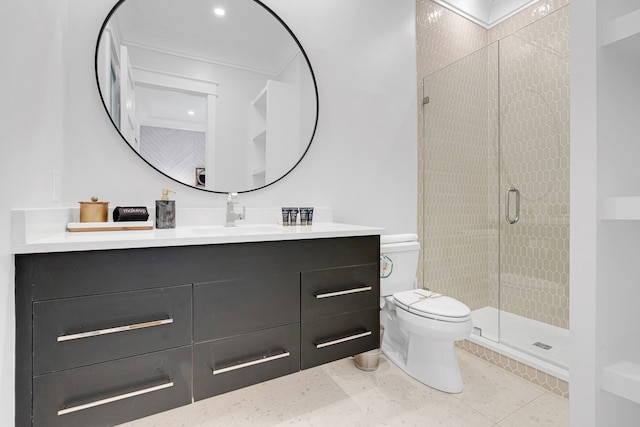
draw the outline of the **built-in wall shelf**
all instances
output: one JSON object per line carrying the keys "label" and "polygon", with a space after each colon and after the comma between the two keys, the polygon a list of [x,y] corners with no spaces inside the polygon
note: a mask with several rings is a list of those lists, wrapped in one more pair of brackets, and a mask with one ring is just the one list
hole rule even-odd
{"label": "built-in wall shelf", "polygon": [[640,364],[629,361],[622,361],[603,367],[601,375],[601,389],[634,402],[640,404]]}
{"label": "built-in wall shelf", "polygon": [[603,29],[602,46],[607,46],[621,42],[629,38],[640,37],[640,9],[638,9],[612,20],[606,22]]}
{"label": "built-in wall shelf", "polygon": [[611,197],[605,199],[603,205],[602,218],[606,220],[640,220],[640,196],[632,196],[628,197]]}
{"label": "built-in wall shelf", "polygon": [[248,171],[254,186],[261,187],[282,177],[295,165],[300,156],[299,137],[300,118],[299,114],[300,96],[299,89],[296,84],[272,80],[268,80],[255,97],[249,107],[250,126],[248,147],[249,157]]}
{"label": "built-in wall shelf", "polygon": [[249,149],[251,153],[250,174],[254,186],[264,186],[266,183],[267,133],[267,116],[269,97],[268,92],[269,84],[265,85],[251,102],[251,109],[250,107],[252,134]]}
{"label": "built-in wall shelf", "polygon": [[266,132],[267,134],[266,128],[262,128],[256,135],[254,135],[252,139],[255,143],[264,144],[266,141]]}
{"label": "built-in wall shelf", "polygon": [[610,48],[619,52],[628,60],[640,66],[640,49],[637,48],[640,43],[640,8],[607,22],[603,25],[602,40],[602,46],[608,49]]}
{"label": "built-in wall shelf", "polygon": [[258,110],[264,112],[266,108],[267,102],[267,86],[265,86],[258,94],[254,99],[251,104]]}
{"label": "built-in wall shelf", "polygon": [[256,169],[252,171],[252,176],[255,177],[264,177],[265,173],[265,169]]}

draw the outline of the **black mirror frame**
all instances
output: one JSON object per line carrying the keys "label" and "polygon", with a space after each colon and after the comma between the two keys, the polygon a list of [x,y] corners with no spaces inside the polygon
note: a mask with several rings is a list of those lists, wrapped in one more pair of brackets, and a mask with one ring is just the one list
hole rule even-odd
{"label": "black mirror frame", "polygon": [[103,32],[111,17],[122,3],[128,0],[119,0],[110,11],[106,17],[99,31],[96,44],[94,63],[94,68],[97,87],[101,101],[106,113],[117,132],[130,149],[150,167],[166,177],[180,184],[190,188],[211,193],[226,194],[233,192],[238,193],[247,193],[259,190],[265,188],[282,180],[288,175],[300,164],[307,153],[314,139],[318,124],[319,112],[319,101],[317,81],[312,67],[307,54],[298,39],[286,23],[271,9],[259,0],[252,0],[262,7],[280,23],[293,39],[300,50],[306,62],[310,72],[313,83],[316,100],[316,113],[313,128],[309,142],[304,151],[296,163],[287,172],[277,179],[262,186],[256,188],[245,190],[229,189],[229,191],[213,190],[188,184],[178,180],[168,175],[157,168],[148,161],[133,148],[122,134],[109,112],[100,87],[100,81],[98,73],[98,52]]}

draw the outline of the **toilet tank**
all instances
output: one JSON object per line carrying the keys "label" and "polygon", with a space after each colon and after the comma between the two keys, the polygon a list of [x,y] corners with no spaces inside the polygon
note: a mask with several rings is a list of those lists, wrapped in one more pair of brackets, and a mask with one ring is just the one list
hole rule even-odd
{"label": "toilet tank", "polygon": [[402,234],[398,235],[385,235],[381,236],[380,255],[380,290],[381,296],[389,296],[397,292],[413,289],[417,270],[420,246],[418,240],[418,236],[414,234]]}

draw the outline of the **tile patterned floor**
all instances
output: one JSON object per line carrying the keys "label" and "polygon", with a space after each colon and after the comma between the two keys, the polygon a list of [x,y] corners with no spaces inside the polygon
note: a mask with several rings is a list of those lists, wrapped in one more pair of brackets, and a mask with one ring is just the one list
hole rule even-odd
{"label": "tile patterned floor", "polygon": [[215,397],[176,409],[124,424],[129,427],[300,426],[415,426],[490,427],[569,426],[569,405],[568,401],[466,352],[457,349],[466,389],[460,394],[452,395],[432,389],[412,379],[385,358],[381,358],[379,369],[374,372],[366,372],[355,369],[352,359],[345,359]]}

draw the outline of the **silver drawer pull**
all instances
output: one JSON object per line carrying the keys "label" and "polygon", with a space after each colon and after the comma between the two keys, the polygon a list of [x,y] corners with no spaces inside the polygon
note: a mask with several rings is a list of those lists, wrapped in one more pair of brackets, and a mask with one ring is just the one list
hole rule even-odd
{"label": "silver drawer pull", "polygon": [[344,295],[356,293],[369,291],[373,289],[370,285],[366,287],[356,288],[340,291],[332,292],[328,293],[318,294],[315,295],[317,299],[319,299],[331,297]]}
{"label": "silver drawer pull", "polygon": [[127,393],[112,397],[99,400],[85,404],[80,405],[62,409],[57,412],[58,417],[59,416],[83,410],[99,406],[110,403],[140,395],[149,393],[153,392],[167,388],[173,387],[174,383],[173,382],[169,382],[163,384]]}
{"label": "silver drawer pull", "polygon": [[318,349],[326,347],[345,342],[353,340],[371,335],[373,333],[370,331],[369,331],[357,334],[343,338],[318,344],[316,344],[316,348]]}
{"label": "silver drawer pull", "polygon": [[58,336],[56,341],[61,342],[85,338],[89,337],[98,336],[109,334],[145,328],[163,325],[173,323],[173,318],[159,320],[141,323],[117,327],[109,328],[74,334]]}
{"label": "silver drawer pull", "polygon": [[219,369],[213,369],[213,375],[221,374],[227,372],[263,363],[268,362],[290,356],[290,352],[285,352],[272,356],[264,357],[251,361]]}

